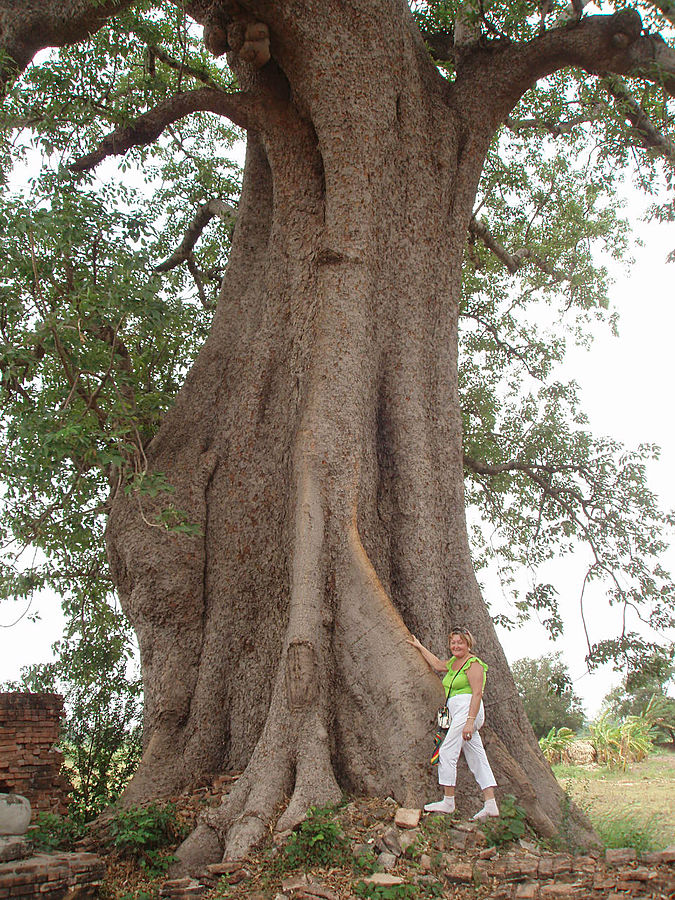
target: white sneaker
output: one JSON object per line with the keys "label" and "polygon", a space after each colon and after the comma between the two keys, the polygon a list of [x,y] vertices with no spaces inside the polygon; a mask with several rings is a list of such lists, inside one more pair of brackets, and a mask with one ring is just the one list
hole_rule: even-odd
{"label": "white sneaker", "polygon": [[443,800],[427,804],[423,807],[426,812],[454,813],[455,809],[455,803],[454,798],[444,798]]}

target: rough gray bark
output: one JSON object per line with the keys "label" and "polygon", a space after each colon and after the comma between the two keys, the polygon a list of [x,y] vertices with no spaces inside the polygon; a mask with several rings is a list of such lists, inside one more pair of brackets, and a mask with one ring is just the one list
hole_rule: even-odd
{"label": "rough gray bark", "polygon": [[[333,3],[323,0],[226,2],[190,7],[204,23],[209,48],[246,47],[247,27],[263,22],[271,41],[254,54],[260,70],[236,58],[249,137],[244,186],[231,255],[212,332],[148,453],[150,470],[164,472],[176,490],[170,500],[202,528],[202,539],[167,532],[149,524],[165,499],[117,493],[108,528],[109,557],[124,609],[138,632],[145,688],[145,753],[125,796],[128,803],[169,794],[200,777],[223,771],[244,772],[222,808],[210,814],[180,850],[185,867],[243,853],[273,825],[283,831],[302,819],[308,806],[337,800],[343,790],[393,796],[403,804],[419,804],[436,790],[427,764],[434,711],[442,696],[439,682],[406,639],[411,630],[442,657],[451,620],[470,626],[489,668],[486,743],[502,792],[516,794],[538,831],[552,836],[562,818],[562,796],[527,721],[472,570],[465,525],[461,422],[457,382],[457,322],[462,255],[478,179],[490,139],[522,93],[543,74],[567,64],[625,73],[646,55],[635,16],[625,12],[546,35],[528,44],[454,47],[461,64],[453,84],[440,77],[403,0]],[[575,811],[570,822],[581,844],[593,840],[587,821]],[[214,102],[203,93],[173,104]]]}

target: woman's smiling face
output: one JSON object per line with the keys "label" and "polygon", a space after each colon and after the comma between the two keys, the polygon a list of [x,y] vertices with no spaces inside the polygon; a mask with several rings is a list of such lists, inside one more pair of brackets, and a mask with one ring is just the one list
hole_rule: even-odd
{"label": "woman's smiling face", "polygon": [[469,645],[465,637],[459,633],[452,633],[450,637],[450,650],[453,656],[460,658],[469,655]]}

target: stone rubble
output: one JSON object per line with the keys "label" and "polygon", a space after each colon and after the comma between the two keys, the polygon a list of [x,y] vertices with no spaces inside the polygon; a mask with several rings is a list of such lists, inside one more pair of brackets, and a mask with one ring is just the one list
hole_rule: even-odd
{"label": "stone rubble", "polygon": [[[434,835],[434,852],[415,854],[416,867],[412,871],[405,866],[421,840],[429,839],[428,833],[411,824],[416,818],[403,809],[405,824],[392,824],[392,811],[378,810],[379,819],[372,812],[369,819],[355,810],[357,820],[368,829],[351,848],[355,858],[374,852],[383,871],[361,878],[354,876],[352,880],[383,888],[406,884],[442,884],[446,896],[479,897],[483,900],[673,900],[675,896],[675,848],[638,855],[631,849],[609,850],[582,856],[543,850],[528,840],[501,848],[486,846],[485,834],[477,824],[452,820]],[[225,884],[246,884],[251,875],[242,862],[232,861],[209,866],[199,879],[184,879],[165,883],[160,894],[162,900],[198,900],[223,879]],[[345,900],[342,894],[310,874],[285,878],[275,900]],[[246,900],[262,900],[252,885]]]}

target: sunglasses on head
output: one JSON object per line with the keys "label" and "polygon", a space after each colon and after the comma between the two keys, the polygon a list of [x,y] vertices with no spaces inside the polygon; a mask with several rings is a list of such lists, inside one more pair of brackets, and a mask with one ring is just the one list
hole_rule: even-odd
{"label": "sunglasses on head", "polygon": [[469,630],[463,626],[451,626],[450,634],[468,634]]}

